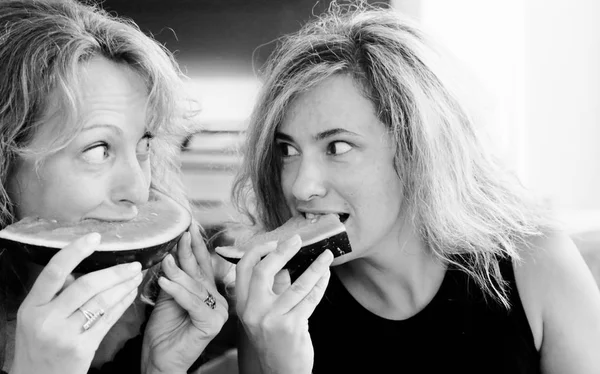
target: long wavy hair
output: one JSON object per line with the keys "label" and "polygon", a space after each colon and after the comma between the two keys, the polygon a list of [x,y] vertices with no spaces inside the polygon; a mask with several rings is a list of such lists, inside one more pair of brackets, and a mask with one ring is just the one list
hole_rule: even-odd
{"label": "long wavy hair", "polygon": [[274,135],[294,99],[333,75],[343,74],[352,77],[374,106],[377,116],[396,144],[395,167],[403,186],[403,197],[420,236],[434,255],[468,273],[488,296],[508,308],[509,304],[505,284],[499,269],[499,259],[504,258],[519,259],[519,250],[534,236],[542,235],[549,223],[543,208],[532,199],[514,176],[483,148],[478,128],[448,81],[441,53],[414,23],[388,8],[370,6],[363,1],[346,5],[332,4],[327,12],[309,22],[298,32],[282,38],[263,69],[264,82],[249,123],[241,168],[234,183],[232,197],[234,204],[257,229],[272,230],[291,216],[281,190],[280,175],[281,166],[274,147]]}
{"label": "long wavy hair", "polygon": [[[128,67],[138,74],[146,83],[148,95],[147,108],[148,127],[155,135],[152,145],[151,156],[152,187],[165,192],[190,209],[179,174],[178,152],[182,139],[194,130],[195,104],[182,95],[184,78],[172,56],[167,50],[145,34],[131,21],[111,15],[92,3],[84,4],[69,0],[5,0],[0,3],[0,229],[14,222],[14,207],[5,188],[16,160],[21,157],[36,157],[38,167],[42,166],[44,158],[65,148],[81,129],[80,112],[80,94],[77,90],[79,66],[94,57],[100,56]],[[6,251],[0,247],[0,309],[5,309],[9,293],[24,291],[16,289],[24,284],[18,262]],[[55,132],[44,149],[32,145],[32,139],[41,127],[45,125],[44,115],[63,116],[61,123],[67,124]]]}

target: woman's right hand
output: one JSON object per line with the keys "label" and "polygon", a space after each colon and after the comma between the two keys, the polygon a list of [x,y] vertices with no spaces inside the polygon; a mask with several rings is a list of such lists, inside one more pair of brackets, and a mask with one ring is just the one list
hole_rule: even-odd
{"label": "woman's right hand", "polygon": [[[139,262],[119,265],[84,275],[69,284],[65,285],[76,266],[94,251],[100,242],[100,234],[93,233],[78,239],[59,251],[42,270],[30,291],[18,310],[17,318],[15,354],[10,374],[40,373],[51,374],[87,373],[97,349],[105,335],[135,299],[138,286],[143,278]],[[87,321],[83,311],[98,313],[97,318],[88,329],[83,328]]]}
{"label": "woman's right hand", "polygon": [[299,278],[291,285],[288,270],[281,271],[283,267],[301,247],[301,238],[297,235],[279,244],[271,243],[253,248],[245,254],[236,266],[236,310],[254,350],[257,354],[263,374],[283,373],[288,374],[310,374],[313,366],[314,352],[308,329],[308,319],[324,295],[330,276],[329,266],[333,259],[332,251],[327,250],[321,254]]}

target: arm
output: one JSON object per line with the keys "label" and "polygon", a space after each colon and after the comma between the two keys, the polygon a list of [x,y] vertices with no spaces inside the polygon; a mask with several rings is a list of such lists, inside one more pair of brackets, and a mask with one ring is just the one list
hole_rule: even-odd
{"label": "arm", "polygon": [[565,234],[555,234],[536,240],[524,256],[524,262],[515,268],[516,280],[530,324],[540,352],[542,372],[546,374],[562,373],[587,374],[600,372],[600,298],[600,292],[588,267],[573,242]]}
{"label": "arm", "polygon": [[237,344],[238,346],[238,368],[240,374],[262,374],[262,371],[260,367],[260,363],[258,360],[258,356],[255,349],[252,345],[240,322],[238,330]]}

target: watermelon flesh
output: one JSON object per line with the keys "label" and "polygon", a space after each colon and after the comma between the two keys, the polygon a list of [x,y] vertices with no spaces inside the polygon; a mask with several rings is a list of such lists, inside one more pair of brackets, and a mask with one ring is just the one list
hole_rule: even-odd
{"label": "watermelon flesh", "polygon": [[351,252],[351,247],[345,227],[340,221],[336,214],[326,214],[308,220],[302,216],[295,216],[279,227],[272,231],[256,235],[248,240],[234,246],[220,247],[215,248],[216,253],[231,263],[237,263],[246,252],[257,245],[273,241],[281,242],[290,238],[295,234],[299,234],[302,241],[302,246],[298,253],[283,267],[290,272],[290,277],[294,280],[305,271],[316,258],[324,251],[328,249],[337,257]]}
{"label": "watermelon flesh", "polygon": [[0,245],[5,248],[18,250],[32,261],[44,266],[56,252],[81,236],[93,232],[101,233],[102,240],[95,252],[86,259],[77,267],[76,272],[84,273],[112,266],[121,263],[141,261],[143,268],[147,268],[162,260],[188,228],[191,223],[191,215],[189,211],[169,197],[153,189],[148,202],[138,207],[138,214],[134,219],[127,221],[105,221],[90,219],[73,223],[64,223],[37,217],[26,217],[0,231]]}

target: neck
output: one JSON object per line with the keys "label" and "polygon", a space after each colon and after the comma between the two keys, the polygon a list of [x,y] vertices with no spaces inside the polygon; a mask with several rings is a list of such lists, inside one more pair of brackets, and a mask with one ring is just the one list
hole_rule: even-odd
{"label": "neck", "polygon": [[365,256],[346,263],[335,268],[336,273],[344,285],[357,301],[370,311],[382,317],[397,320],[409,318],[424,308],[433,298],[437,292],[444,278],[446,266],[433,255],[412,227],[405,226],[400,234],[391,238],[366,251]]}

